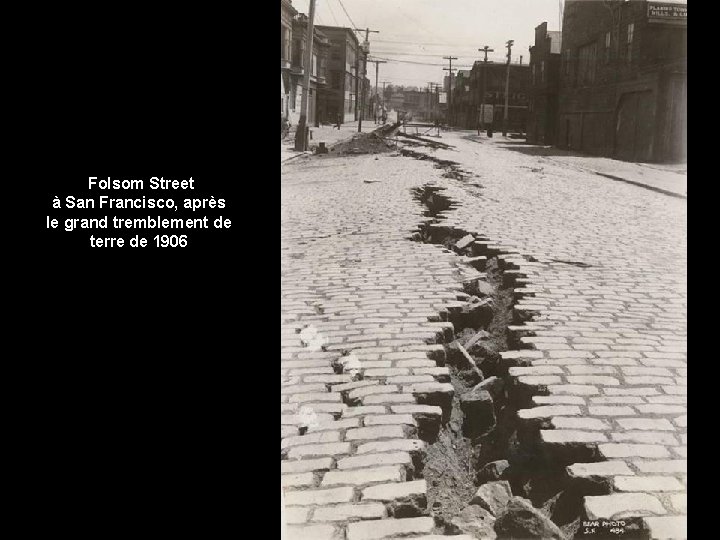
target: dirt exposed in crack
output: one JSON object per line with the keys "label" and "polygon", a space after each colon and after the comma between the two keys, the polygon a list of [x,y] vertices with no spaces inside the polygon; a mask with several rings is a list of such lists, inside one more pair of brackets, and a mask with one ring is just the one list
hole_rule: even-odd
{"label": "dirt exposed in crack", "polygon": [[413,141],[418,141],[410,144],[416,146],[428,146],[432,148],[452,149],[454,146],[434,140],[425,138],[418,135],[411,134],[407,133],[399,132],[396,135],[405,138],[410,139],[410,141],[403,141],[406,143]]}
{"label": "dirt exposed in crack", "polygon": [[386,125],[380,127],[369,133],[356,133],[350,140],[339,142],[329,148],[329,152],[322,156],[329,157],[337,157],[350,155],[373,154],[386,153],[394,151],[394,146],[387,139],[393,132],[397,130],[397,125]]}
{"label": "dirt exposed in crack", "polygon": [[[449,420],[441,428],[435,441],[429,445],[425,458],[423,473],[428,485],[428,505],[433,514],[448,531],[454,530],[453,521],[471,502],[482,479],[478,479],[478,471],[490,460],[497,457],[495,419],[504,413],[505,401],[503,395],[497,394],[492,407],[491,420],[481,427],[469,425],[463,401],[481,383],[499,377],[500,352],[508,349],[507,326],[512,322],[513,291],[504,285],[503,275],[497,258],[492,258],[475,269],[486,272],[479,275],[479,280],[465,283],[465,291],[470,301],[466,308],[450,313],[449,319],[454,324],[456,340],[447,347],[450,381],[455,390]],[[422,226],[417,241],[443,245],[461,255],[466,254],[458,242],[461,235],[456,231],[447,231],[443,234],[429,229],[440,222],[437,215],[451,207],[451,201],[444,197],[437,188],[428,186],[414,191],[415,197],[427,207],[426,216],[434,218]]]}
{"label": "dirt exposed in crack", "polygon": [[[413,238],[418,241],[442,245],[460,255],[470,256],[469,263],[483,273],[466,283],[467,305],[459,310],[450,310],[449,319],[454,325],[456,340],[446,347],[450,379],[455,391],[449,420],[441,426],[437,438],[428,446],[423,471],[428,487],[428,507],[446,533],[467,533],[482,538],[496,534],[492,529],[495,518],[479,526],[478,507],[471,504],[479,486],[487,482],[508,481],[513,496],[522,498],[535,509],[537,518],[565,538],[573,538],[579,530],[583,494],[565,484],[564,463],[550,462],[537,443],[537,437],[520,430],[517,415],[518,408],[527,407],[528,397],[510,388],[507,367],[501,360],[500,352],[519,348],[518,336],[507,327],[519,323],[513,316],[515,273],[506,273],[504,259],[485,242],[473,242],[466,232],[442,226],[442,213],[453,207],[453,201],[442,194],[443,189],[434,183],[414,190],[414,197],[427,207],[425,214],[428,219]],[[403,155],[434,161],[448,172],[457,171],[457,165],[403,149]],[[501,530],[516,518],[510,513],[497,522]],[[516,537],[502,533],[497,538]]]}

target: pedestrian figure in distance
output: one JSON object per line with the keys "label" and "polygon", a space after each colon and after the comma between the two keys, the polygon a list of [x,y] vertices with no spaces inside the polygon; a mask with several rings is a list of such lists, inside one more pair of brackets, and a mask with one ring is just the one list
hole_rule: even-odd
{"label": "pedestrian figure in distance", "polygon": [[286,139],[284,138],[288,135],[290,126],[287,118],[284,116],[282,112],[281,113],[281,139]]}
{"label": "pedestrian figure in distance", "polygon": [[336,126],[339,131],[342,121],[342,113],[338,113],[337,117],[337,121]]}

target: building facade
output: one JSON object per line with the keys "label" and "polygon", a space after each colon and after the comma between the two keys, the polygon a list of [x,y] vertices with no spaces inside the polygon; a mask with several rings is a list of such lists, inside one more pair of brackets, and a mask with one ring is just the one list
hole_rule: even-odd
{"label": "building facade", "polygon": [[563,22],[558,143],[562,147],[631,161],[684,161],[687,153],[687,3],[671,2],[605,0],[566,0]]}
{"label": "building facade", "polygon": [[297,12],[292,5],[291,0],[281,0],[281,113],[287,118],[290,112],[291,88],[292,46],[292,40],[293,20],[297,14]]}
{"label": "building facade", "polygon": [[[288,116],[292,124],[297,125],[299,121],[304,87],[304,69],[303,65],[307,41],[307,33],[308,19],[306,15],[299,13],[292,20],[291,65],[289,73],[289,112]],[[315,26],[313,33],[313,48],[311,64],[310,84],[308,90],[308,110],[307,125],[318,125],[321,115],[319,95],[323,93],[327,85],[327,69],[330,44],[328,38]]]}
{"label": "building facade", "polygon": [[[492,126],[496,131],[502,127],[504,114],[506,81],[508,67],[507,63],[482,62],[477,61],[469,72],[461,72],[455,77],[450,114],[454,124],[467,129],[477,129],[479,122],[480,109],[482,104],[492,107]],[[526,64],[510,64],[510,70],[507,131],[525,132],[526,128],[530,86],[530,66]]]}
{"label": "building facade", "polygon": [[561,33],[557,31],[547,31],[547,21],[535,28],[535,38],[534,45],[530,47],[530,65],[531,81],[528,112],[527,129],[527,141],[534,144],[551,145],[556,144],[558,114],[559,84],[561,57]]}
{"label": "building facade", "polygon": [[[361,103],[358,98],[363,89],[363,73],[365,54],[361,45],[352,29],[342,27],[316,26],[328,39],[329,43],[328,78],[328,85],[323,98],[323,121],[334,124],[341,115],[344,122],[353,121],[359,118],[360,107]],[[365,91],[366,99],[369,99],[369,92]]]}

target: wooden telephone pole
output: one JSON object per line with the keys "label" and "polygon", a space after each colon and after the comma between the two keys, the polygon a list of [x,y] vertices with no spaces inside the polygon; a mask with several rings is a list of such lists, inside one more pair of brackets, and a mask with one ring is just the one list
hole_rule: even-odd
{"label": "wooden telephone pole", "polygon": [[[387,63],[386,61],[376,60],[371,60],[371,62],[375,63],[376,68],[375,79],[375,115],[377,116],[378,101],[378,82],[379,68],[379,64],[383,63]],[[377,117],[376,119],[377,122]]]}
{"label": "wooden telephone pole", "polygon": [[452,60],[458,59],[457,57],[447,56],[442,58],[449,60],[449,68],[443,68],[443,70],[449,71],[448,101],[448,125],[452,124],[451,120],[452,116],[452,92],[453,88],[452,81],[453,70],[452,65]]}
{"label": "wooden telephone pole", "polygon": [[301,107],[300,116],[295,136],[295,151],[306,151],[308,146],[307,133],[307,115],[309,103],[308,98],[309,97],[310,77],[312,69],[312,57],[314,30],[315,0],[310,0],[305,53],[303,63],[304,68],[303,79],[303,90],[301,100]]}
{"label": "wooden telephone pole", "polygon": [[507,135],[508,114],[509,102],[509,83],[510,79],[511,59],[511,49],[514,43],[514,40],[510,40],[506,42],[507,50],[508,48],[507,59],[507,71],[506,75],[505,96],[505,101],[503,121],[503,136]]}
{"label": "wooden telephone pole", "polygon": [[480,130],[484,129],[484,111],[486,88],[487,71],[486,69],[488,52],[494,52],[494,49],[490,48],[486,45],[481,49],[477,49],[484,53],[483,67],[482,78],[483,79],[482,86],[481,104],[480,117],[480,122],[478,131],[478,135],[480,134]]}
{"label": "wooden telephone pole", "polygon": [[354,28],[359,32],[365,31],[365,40],[361,48],[363,51],[363,72],[361,82],[362,89],[358,96],[361,101],[360,104],[360,112],[358,124],[358,132],[362,132],[362,121],[364,113],[364,99],[366,91],[365,84],[365,79],[367,71],[367,57],[369,53],[369,33],[379,33],[379,31],[371,30],[369,28],[363,29]]}

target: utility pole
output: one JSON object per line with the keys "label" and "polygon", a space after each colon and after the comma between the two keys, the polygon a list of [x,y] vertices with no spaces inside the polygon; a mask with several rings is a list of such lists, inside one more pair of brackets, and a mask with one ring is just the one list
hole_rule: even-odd
{"label": "utility pole", "polygon": [[295,138],[295,151],[306,151],[308,146],[307,135],[307,115],[309,103],[308,99],[309,95],[310,79],[312,68],[312,59],[314,28],[315,0],[310,0],[308,24],[307,27],[306,48],[303,63],[304,68],[303,81],[304,86],[301,101],[301,111]]}
{"label": "utility pole", "polygon": [[449,68],[443,68],[443,70],[449,71],[449,76],[448,99],[448,125],[451,125],[452,109],[452,92],[453,88],[452,81],[453,70],[452,65],[452,60],[458,59],[457,57],[447,56],[442,58],[449,60]]}
{"label": "utility pole", "polygon": [[382,63],[387,63],[386,61],[376,60],[371,60],[371,62],[374,62],[376,67],[375,88],[375,97],[376,109],[375,114],[377,115],[378,92],[378,84],[379,64]]}
{"label": "utility pole", "polygon": [[388,108],[386,103],[385,102],[385,94],[386,84],[390,83],[390,81],[382,81],[383,88],[382,95],[382,99],[383,109],[386,114],[388,112]]}
{"label": "utility pole", "polygon": [[430,103],[430,88],[432,83],[428,81],[426,89],[426,107],[425,105],[426,112],[428,116],[431,116]]}
{"label": "utility pole", "polygon": [[505,96],[505,103],[503,121],[503,136],[507,136],[508,113],[509,101],[509,83],[510,79],[511,59],[511,49],[514,43],[514,40],[510,40],[506,42],[507,50],[508,48],[507,59],[507,71],[506,75]]}
{"label": "utility pole", "polygon": [[480,127],[478,132],[478,136],[480,134],[480,130],[484,129],[484,110],[486,89],[486,85],[487,73],[486,69],[488,52],[494,52],[494,49],[490,48],[486,45],[481,49],[477,49],[484,53],[483,67],[482,80],[483,78],[482,89],[481,103],[480,120]]}
{"label": "utility pole", "polygon": [[435,97],[436,111],[437,133],[438,138],[440,135],[440,121],[439,98],[439,88],[440,86],[436,84],[435,87]]}
{"label": "utility pole", "polygon": [[[367,27],[365,30],[365,40],[361,48],[364,52],[363,57],[363,72],[361,85],[363,90],[359,93],[360,103],[360,114],[358,124],[358,133],[362,132],[362,121],[364,113],[364,99],[366,91],[365,84],[365,79],[367,71],[367,56],[369,53],[369,33],[379,33],[379,31],[371,30]],[[355,31],[361,32],[364,30],[362,29],[355,28]]]}

